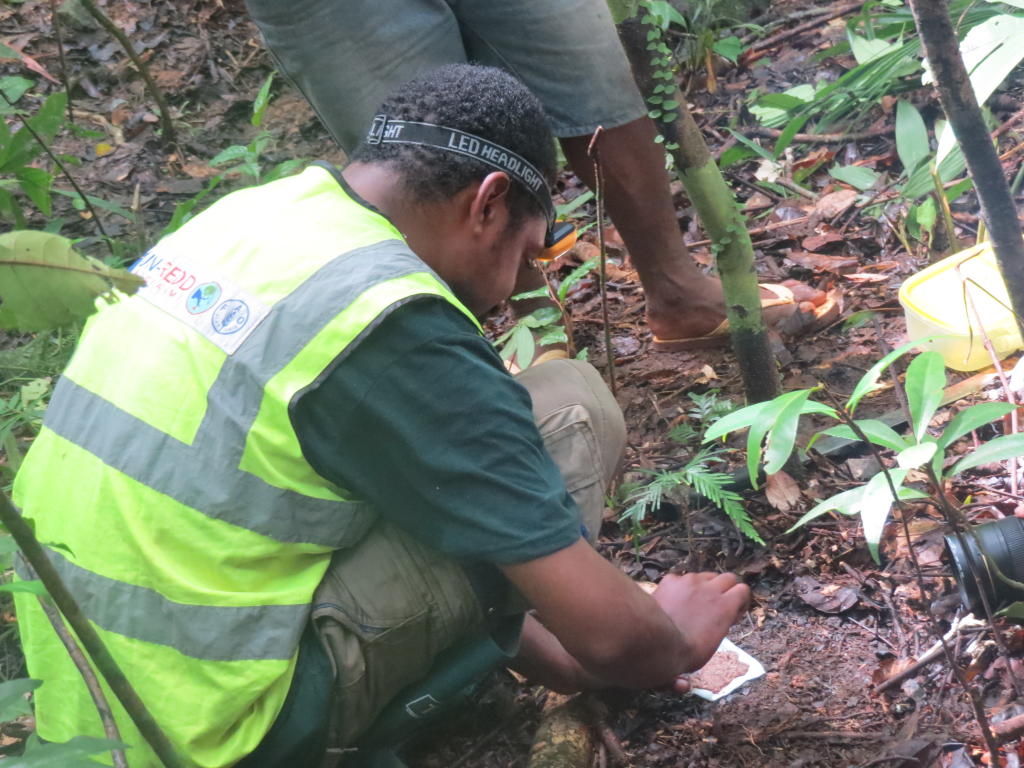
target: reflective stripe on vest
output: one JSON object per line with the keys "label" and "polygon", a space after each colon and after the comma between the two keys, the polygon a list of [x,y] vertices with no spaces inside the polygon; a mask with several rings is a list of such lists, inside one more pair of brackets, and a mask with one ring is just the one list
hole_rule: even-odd
{"label": "reflective stripe on vest", "polygon": [[[228,195],[161,243],[159,248],[223,277],[225,296],[249,296],[261,319],[233,342],[219,344],[196,322],[137,296],[103,308],[89,322],[73,361],[56,387],[41,430],[16,480],[15,498],[84,611],[162,727],[197,766],[228,766],[255,748],[274,721],[287,694],[310,601],[334,550],[356,544],[375,519],[372,509],[316,474],[304,459],[288,413],[289,406],[399,305],[423,296],[436,296],[472,316],[406,245],[389,221],[351,198],[326,170],[312,167],[299,176]],[[35,599],[15,598],[30,674],[47,682],[35,694],[40,737],[63,742],[77,734],[102,735],[102,728],[85,687]],[[132,768],[160,765],[115,700],[111,701],[124,740],[132,746]],[[21,563],[19,577],[32,577]]]}

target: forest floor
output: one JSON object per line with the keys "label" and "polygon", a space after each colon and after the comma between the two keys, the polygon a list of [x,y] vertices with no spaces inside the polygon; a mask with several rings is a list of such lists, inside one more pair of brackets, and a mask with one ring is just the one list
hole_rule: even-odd
{"label": "forest floor", "polygon": [[[915,504],[910,524],[929,595],[920,595],[896,521],[887,527],[877,566],[865,547],[857,519],[830,514],[792,533],[785,533],[810,505],[871,475],[874,462],[863,449],[815,456],[786,495],[747,490],[744,504],[766,545],[744,539],[718,510],[666,503],[649,519],[638,544],[617,521],[622,499],[609,512],[598,549],[629,575],[644,582],[696,569],[737,571],[754,590],[750,610],[729,636],[766,666],[767,674],[718,703],[666,692],[612,697],[608,724],[634,766],[809,768],[882,764],[882,758],[900,756],[904,765],[967,767],[981,754],[981,740],[968,703],[942,660],[927,664],[881,694],[873,687],[907,667],[935,642],[927,615],[926,598],[948,625],[959,605],[950,567],[943,558],[944,524],[935,508]],[[131,219],[100,209],[106,232],[129,243],[154,243],[178,206],[194,196],[219,172],[208,163],[220,150],[252,141],[261,130],[250,123],[254,98],[273,67],[240,0],[108,0],[104,9],[126,31],[175,108],[181,152],[169,156],[156,138],[154,109],[121,49],[103,31],[63,28],[75,123],[96,135],[65,131],[54,141],[54,151],[76,159],[72,173],[89,194],[129,210],[137,194],[139,215]],[[902,281],[929,262],[926,248],[909,254],[886,221],[860,215],[855,192],[826,173],[814,173],[805,183],[812,195],[770,195],[754,183],[755,162],[730,168],[726,174],[750,215],[761,282],[795,279],[822,289],[843,303],[843,317],[814,336],[780,340],[776,347],[786,391],[825,382],[836,394],[847,394],[886,350],[904,344],[906,328],[896,294]],[[616,231],[608,224],[610,309],[618,396],[629,426],[626,481],[640,481],[646,471],[677,468],[693,457],[699,445],[667,437],[680,424],[701,425],[691,412],[709,392],[719,403],[743,404],[736,360],[728,349],[683,353],[654,352],[645,322],[643,291]],[[472,712],[409,754],[412,768],[504,768],[525,766],[547,692],[502,673],[487,685]],[[777,90],[839,76],[855,63],[849,53],[816,61],[813,56],[844,37],[844,21],[838,18],[765,50],[759,67],[726,67],[718,76],[715,94],[697,77],[688,96],[712,151],[722,151],[729,124],[750,88]],[[271,165],[295,158],[343,163],[345,158],[299,93],[277,77],[262,128],[273,136],[263,160]],[[1002,626],[1013,661],[997,660],[988,630],[966,630],[954,641],[959,658],[983,684],[984,704],[994,723],[1024,712],[1011,676],[1024,681],[1024,630]],[[35,67],[9,63],[9,73],[37,79],[23,106],[56,87],[42,73],[62,79],[48,2],[0,6],[0,38]],[[1024,498],[1014,495],[1004,467],[986,465],[948,489],[960,502],[970,497],[976,522],[1012,514]],[[885,173],[897,162],[893,137],[882,132],[869,138],[818,145],[793,144],[798,163],[836,157]],[[576,345],[607,375],[597,279],[592,273],[568,295]],[[989,373],[950,373],[949,384],[962,384],[952,405],[939,411],[937,425],[971,401],[985,401],[997,385]],[[677,183],[673,188],[681,228],[697,261],[709,269],[713,262],[693,207]],[[62,233],[103,256],[93,223],[58,197],[53,215],[64,219]],[[556,280],[598,252],[593,228],[577,247],[547,268]],[[978,203],[971,192],[952,207],[963,240],[974,243]],[[864,400],[864,417],[900,410],[891,384]],[[930,87],[909,95],[930,125],[940,112]],[[24,674],[17,648],[9,642],[0,664],[5,678]],[[993,113],[1004,122],[1022,107],[1012,90],[1000,96]],[[866,118],[872,128],[893,126],[893,103],[881,103]],[[561,203],[569,203],[585,190],[568,170],[560,180]],[[744,466],[741,443],[729,440],[723,470]],[[488,323],[494,334],[511,326],[511,309],[503,308]],[[252,181],[230,174],[207,201]],[[1012,128],[999,139],[1004,150],[1024,141]],[[594,220],[593,200],[577,209],[581,225]],[[812,3],[780,2],[773,13],[793,12]],[[822,427],[812,419],[804,419],[801,440]],[[48,220],[37,212],[28,225],[41,228]],[[1012,745],[1003,765],[1019,765]],[[1019,155],[1007,161],[1007,174],[1015,173]]]}

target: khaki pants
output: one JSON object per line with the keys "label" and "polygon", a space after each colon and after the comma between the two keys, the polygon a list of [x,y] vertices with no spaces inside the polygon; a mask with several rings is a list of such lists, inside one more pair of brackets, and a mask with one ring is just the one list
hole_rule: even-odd
{"label": "khaki pants", "polygon": [[[437,654],[485,621],[485,609],[464,570],[456,561],[423,546],[390,523],[379,521],[354,548],[336,552],[326,576],[314,596],[312,618],[335,668],[336,704],[332,727],[332,746],[348,746],[370,725],[390,699],[403,688],[425,676]],[[577,504],[590,542],[595,543],[604,509],[604,494],[625,447],[626,432],[622,413],[596,370],[587,363],[562,359],[542,363],[521,373],[516,378],[531,394],[536,422],[547,450],[561,470],[568,490]]]}

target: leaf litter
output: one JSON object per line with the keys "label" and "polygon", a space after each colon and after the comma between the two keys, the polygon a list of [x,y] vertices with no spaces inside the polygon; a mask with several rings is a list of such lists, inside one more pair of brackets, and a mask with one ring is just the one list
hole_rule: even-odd
{"label": "leaf litter", "polygon": [[[614,706],[608,722],[635,766],[673,765],[786,768],[865,764],[891,754],[945,766],[975,765],[981,743],[964,700],[940,658],[922,666],[899,684],[878,695],[872,688],[909,670],[932,643],[923,598],[917,591],[898,520],[887,523],[881,541],[882,567],[872,563],[855,518],[828,514],[791,534],[783,533],[812,505],[867,478],[856,463],[875,460],[861,453],[825,455],[811,449],[800,473],[774,472],[761,492],[744,491],[744,505],[766,546],[746,538],[706,499],[693,494],[667,497],[637,533],[616,524],[630,485],[650,481],[644,471],[673,471],[694,457],[707,418],[693,412],[700,398],[712,398],[725,410],[743,404],[736,360],[727,349],[685,353],[652,352],[642,292],[621,236],[609,226],[609,305],[619,393],[629,430],[625,475],[602,530],[599,551],[637,581],[656,582],[665,574],[703,569],[743,573],[755,596],[750,611],[729,635],[765,664],[768,674],[715,704],[666,692],[606,696]],[[780,169],[758,180],[759,159],[727,167],[750,221],[761,282],[793,280],[843,300],[843,317],[813,337],[775,339],[787,389],[823,384],[846,395],[884,352],[906,342],[896,292],[902,279],[925,266],[941,244],[938,225],[917,218],[918,238],[904,229],[908,206],[889,186],[902,172],[897,117],[911,101],[930,129],[940,112],[928,87],[871,104],[857,124],[864,136],[818,146],[796,142]],[[75,177],[87,192],[128,211],[138,188],[139,221],[105,209],[99,213],[112,236],[143,231],[152,240],[169,224],[176,206],[203,191],[218,172],[208,162],[227,147],[251,143],[261,130],[250,123],[252,105],[273,67],[240,0],[213,3],[110,0],[104,10],[125,30],[189,128],[177,157],[160,148],[153,129],[157,118],[123,52],[95,29],[63,25],[77,129],[60,135],[54,148],[77,161]],[[729,121],[739,115],[739,131],[757,132],[738,95],[810,87],[810,94],[849,73],[858,63],[849,52],[814,56],[846,40],[847,14],[722,67],[714,94],[695,81],[687,97],[715,156],[726,155]],[[415,749],[408,762],[412,768],[524,766],[547,692],[502,672],[484,686],[471,714]],[[304,99],[278,78],[262,126],[273,135],[268,154],[274,162],[297,159],[345,160]],[[59,66],[47,4],[31,2],[0,8],[0,32],[37,83],[18,106],[33,110]],[[1024,632],[1008,624],[1010,665],[995,655],[990,635],[968,628],[951,640],[961,661],[985,682],[985,704],[995,724],[1024,712],[1007,680],[1020,674]],[[917,503],[909,530],[938,613],[953,620],[955,587],[941,553],[942,522],[935,510]],[[949,487],[977,522],[1014,514],[1022,500],[1009,497],[1004,469],[981,469]],[[566,294],[575,344],[599,368],[605,359],[597,282],[588,276]],[[696,210],[677,182],[672,191],[681,230],[701,265],[713,263]],[[56,198],[53,215],[66,219],[62,233],[98,250],[91,224],[64,198]],[[597,254],[592,227],[575,249],[547,267],[555,283]],[[968,190],[950,202],[960,238],[976,235],[977,199]],[[890,383],[864,399],[864,417],[883,417],[902,408]],[[1012,82],[990,102],[995,120],[1002,123],[1022,107],[1021,87]],[[742,443],[730,438],[716,460],[715,471],[736,472],[743,466]],[[986,401],[993,382],[975,388],[966,374],[950,376],[950,385],[967,385],[960,400]],[[582,197],[584,186],[566,171],[557,182],[561,204]],[[19,651],[7,643],[0,670],[9,679],[24,671]],[[505,306],[486,325],[496,337],[516,322]],[[824,422],[805,415],[796,441],[804,447]],[[207,202],[247,183],[230,173]],[[574,210],[579,225],[594,221],[591,199]],[[1001,152],[1022,140],[1012,128],[999,138]],[[816,9],[815,3],[783,2],[786,13]],[[0,341],[5,350],[29,340],[13,336]],[[777,182],[796,181],[810,196]],[[499,736],[477,747],[499,725]],[[979,429],[981,440],[1000,428]],[[955,450],[969,450],[968,437]]]}

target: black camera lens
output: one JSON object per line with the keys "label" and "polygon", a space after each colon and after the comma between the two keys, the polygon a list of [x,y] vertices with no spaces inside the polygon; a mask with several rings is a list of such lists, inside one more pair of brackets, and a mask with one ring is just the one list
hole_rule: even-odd
{"label": "black camera lens", "polygon": [[963,546],[956,534],[946,535],[945,542],[953,563],[962,603],[969,610],[978,615],[983,614],[984,608],[979,590],[979,582],[993,611],[1019,600],[1024,600],[1024,592],[1002,580],[983,555],[981,550],[1002,574],[1013,581],[1024,582],[1024,520],[1014,516],[973,527],[973,537],[969,531],[962,534]]}

